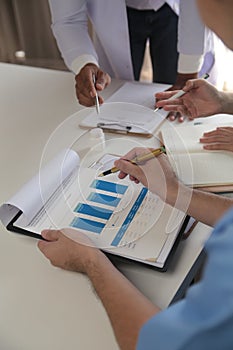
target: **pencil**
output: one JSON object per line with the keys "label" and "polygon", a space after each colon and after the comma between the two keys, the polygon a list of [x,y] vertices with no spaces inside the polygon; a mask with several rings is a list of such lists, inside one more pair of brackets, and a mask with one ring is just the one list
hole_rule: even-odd
{"label": "pencil", "polygon": [[[100,109],[98,95],[96,90],[95,101],[96,110],[97,114],[100,114]],[[93,73],[93,79],[94,87],[96,82],[95,76]]]}
{"label": "pencil", "polygon": [[[178,98],[182,96],[188,92],[182,91],[184,90],[179,90],[178,92],[168,99],[169,100],[173,100]],[[200,79],[207,79],[209,78],[209,74],[207,73],[206,73],[199,78]],[[164,107],[158,107],[154,109],[154,112],[156,112]]]}
{"label": "pencil", "polygon": [[[131,160],[129,160],[129,162],[136,165],[151,159],[158,156],[163,153],[166,153],[165,147],[163,146],[160,147],[160,148],[152,150],[151,152],[136,157]],[[120,171],[117,167],[114,167],[110,169],[105,171],[104,172],[99,174],[98,177],[103,177],[111,174]]]}

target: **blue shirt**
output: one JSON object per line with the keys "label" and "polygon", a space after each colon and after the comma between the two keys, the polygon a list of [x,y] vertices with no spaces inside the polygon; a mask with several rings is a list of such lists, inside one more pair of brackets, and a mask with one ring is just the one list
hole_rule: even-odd
{"label": "blue shirt", "polygon": [[233,210],[231,209],[216,226],[211,236],[205,245],[207,253],[207,262],[202,281],[190,288],[185,299],[174,304],[165,310],[150,319],[142,328],[138,338],[137,350],[209,350],[233,350]]}

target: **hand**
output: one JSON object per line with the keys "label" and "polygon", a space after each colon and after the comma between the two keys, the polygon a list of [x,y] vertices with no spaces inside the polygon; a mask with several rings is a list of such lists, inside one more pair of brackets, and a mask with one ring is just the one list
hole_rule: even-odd
{"label": "hand", "polygon": [[202,138],[200,140],[201,143],[206,144],[202,147],[207,150],[222,150],[229,151],[233,152],[233,127],[219,127],[215,130],[204,133]]}
{"label": "hand", "polygon": [[[95,100],[96,92],[99,92],[103,90],[110,84],[111,80],[110,76],[106,73],[93,64],[86,64],[81,70],[75,77],[76,83],[75,87],[76,89],[76,95],[79,102],[81,104],[88,107],[95,105]],[[104,100],[100,95],[99,98],[99,104],[103,104]],[[93,80],[94,75],[96,80],[95,86]]]}
{"label": "hand", "polygon": [[[199,73],[185,74],[177,73],[177,78],[175,84],[167,90],[170,94],[166,96],[170,96],[168,97],[167,97],[163,95],[165,93],[158,93],[155,95],[156,99],[156,107],[160,107],[157,103],[158,101],[166,99],[172,96],[180,90],[183,89],[187,81],[188,80],[197,78],[198,74]],[[183,122],[184,120],[184,118],[183,111],[179,110],[174,110],[170,109],[167,118],[171,121],[173,121],[177,119],[179,122]],[[172,94],[170,93],[171,91],[172,93]],[[165,107],[164,110],[166,110]]]}
{"label": "hand", "polygon": [[137,183],[140,182],[154,193],[158,195],[163,200],[169,203],[174,203],[178,192],[179,183],[175,174],[173,171],[167,158],[165,155],[161,155],[150,160],[148,160],[143,164],[135,165],[127,161],[136,157],[137,156],[150,152],[150,149],[142,148],[134,148],[123,157],[118,160],[114,163],[117,168],[120,169],[119,178],[122,179],[129,175],[129,179]]}
{"label": "hand", "polygon": [[74,229],[70,228],[71,229],[63,229],[62,231],[54,230],[46,230],[42,231],[42,237],[46,239],[46,241],[42,241],[42,240],[38,242],[38,247],[43,254],[48,258],[53,265],[67,270],[85,273],[87,273],[89,267],[93,265],[92,263],[96,258],[100,254],[102,254],[98,249],[94,247],[92,241],[86,236],[82,233]]}
{"label": "hand", "polygon": [[178,91],[160,93],[155,96],[159,95],[160,101],[155,105],[158,107],[163,107],[167,111],[178,111],[192,119],[200,117],[204,117],[223,112],[224,97],[223,93],[219,91],[212,85],[206,81],[202,79],[198,79],[194,80],[188,80],[183,90],[188,92],[179,99],[171,100],[167,100]]}

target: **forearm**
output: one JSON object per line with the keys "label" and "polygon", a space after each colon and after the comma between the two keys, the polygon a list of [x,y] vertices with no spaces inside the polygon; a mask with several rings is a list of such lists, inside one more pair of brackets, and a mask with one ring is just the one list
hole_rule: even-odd
{"label": "forearm", "polygon": [[233,114],[233,93],[221,92],[219,92],[222,100],[222,113],[231,114]]}
{"label": "forearm", "polygon": [[166,199],[167,203],[185,212],[199,221],[211,226],[214,226],[217,221],[222,217],[225,212],[233,206],[233,200],[222,196],[203,191],[192,189],[182,184],[180,184],[178,188],[173,191],[171,195]]}
{"label": "forearm", "polygon": [[132,350],[130,349],[135,349],[139,333],[142,326],[146,321],[159,311],[159,308],[154,305],[135,288],[111,263],[106,256],[100,253],[95,261],[89,267],[87,273],[94,287],[106,310],[112,325],[116,338],[121,349]]}

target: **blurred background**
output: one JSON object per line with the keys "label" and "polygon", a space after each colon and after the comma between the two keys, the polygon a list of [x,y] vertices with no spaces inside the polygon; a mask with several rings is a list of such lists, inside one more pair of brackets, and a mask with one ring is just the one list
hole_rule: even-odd
{"label": "blurred background", "polygon": [[[51,20],[48,0],[0,0],[0,62],[6,62],[14,64],[19,64],[59,70],[67,70],[67,69],[60,54],[51,30]],[[233,91],[233,53],[221,45],[217,53],[219,67],[221,74],[221,78],[218,84],[218,88],[226,90]],[[151,64],[149,54],[149,49],[147,46],[141,77],[141,81],[151,81],[152,73]]]}

